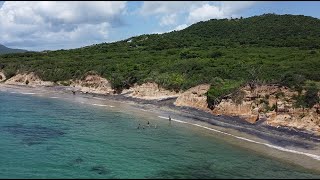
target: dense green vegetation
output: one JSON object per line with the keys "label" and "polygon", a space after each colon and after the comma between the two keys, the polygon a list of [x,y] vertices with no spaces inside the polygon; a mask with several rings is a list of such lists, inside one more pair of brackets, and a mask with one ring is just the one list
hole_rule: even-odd
{"label": "dense green vegetation", "polygon": [[320,82],[320,20],[312,17],[289,15],[266,14],[259,16],[254,16],[249,18],[212,20],[197,23],[183,30],[162,34],[143,35],[112,43],[104,43],[76,49],[34,53],[34,52],[0,55],[0,66],[9,78],[18,72],[36,72],[42,79],[56,82],[76,78],[80,78],[90,70],[95,72],[111,81],[113,87],[120,91],[131,86],[135,83],[141,83],[151,81],[155,82],[166,88],[174,90],[184,90],[202,83],[208,83],[212,84],[208,93],[208,102],[210,106],[221,97],[231,92],[245,83],[278,83],[300,89],[304,86],[306,81]]}
{"label": "dense green vegetation", "polygon": [[19,53],[26,52],[26,50],[18,49],[12,49],[0,44],[0,54],[16,53]]}

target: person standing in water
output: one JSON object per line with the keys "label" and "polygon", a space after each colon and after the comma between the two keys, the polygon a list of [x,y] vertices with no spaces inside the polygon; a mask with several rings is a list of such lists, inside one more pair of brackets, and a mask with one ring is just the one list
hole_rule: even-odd
{"label": "person standing in water", "polygon": [[148,121],[147,123],[147,127],[150,127],[150,122]]}
{"label": "person standing in water", "polygon": [[169,121],[171,121],[171,118],[169,114]]}

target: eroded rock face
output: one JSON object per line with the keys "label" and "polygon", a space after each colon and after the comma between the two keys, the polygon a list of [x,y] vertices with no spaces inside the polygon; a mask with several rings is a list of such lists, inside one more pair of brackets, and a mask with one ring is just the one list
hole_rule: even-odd
{"label": "eroded rock face", "polygon": [[259,86],[252,90],[247,86],[240,89],[245,93],[243,100],[241,104],[237,104],[230,99],[222,100],[212,111],[213,114],[220,114],[232,116],[238,116],[242,118],[251,123],[255,123],[261,118],[265,118],[266,120],[264,123],[275,127],[280,126],[293,127],[298,129],[307,130],[319,135],[320,135],[320,105],[316,104],[313,108],[294,108],[295,101],[293,97],[294,95],[298,95],[298,92],[289,89],[285,87],[280,87],[275,85],[271,86],[263,85],[264,86]]}
{"label": "eroded rock face", "polygon": [[134,86],[124,92],[128,93],[126,96],[144,99],[149,100],[157,100],[169,98],[173,97],[177,97],[181,94],[176,92],[167,90],[161,87],[156,83],[153,83],[149,82],[141,85],[139,85],[135,84]]}
{"label": "eroded rock face", "polygon": [[33,73],[28,73],[30,74],[18,74],[12,77],[6,81],[5,80],[5,84],[14,85],[20,85],[37,86],[53,86],[54,84],[53,82],[47,81],[42,81],[38,76]]}
{"label": "eroded rock face", "polygon": [[4,73],[2,72],[0,72],[0,82],[2,82],[6,80],[6,77]]}
{"label": "eroded rock face", "polygon": [[217,115],[221,114],[231,116],[238,116],[242,118],[251,123],[255,123],[259,118],[259,109],[258,107],[254,107],[250,101],[249,102],[245,101],[240,104],[237,104],[231,101],[233,100],[229,99],[227,100],[222,100],[212,111],[212,113]]}
{"label": "eroded rock face", "polygon": [[193,87],[184,92],[178,97],[174,103],[174,105],[179,106],[184,106],[191,107],[206,111],[210,111],[207,106],[207,96],[204,94],[209,90],[210,86],[209,84],[203,84],[195,87]]}
{"label": "eroded rock face", "polygon": [[280,126],[293,127],[298,129],[305,130],[313,132],[318,135],[320,135],[320,115],[318,111],[317,113],[317,106],[319,106],[319,103],[312,108],[310,109],[294,108],[290,108],[288,112],[280,112],[274,113],[274,115],[269,117],[266,122],[266,124],[273,126]]}
{"label": "eroded rock face", "polygon": [[71,81],[71,82],[70,86],[74,87],[80,91],[86,93],[108,94],[113,94],[114,90],[112,89],[111,85],[108,80],[97,75],[87,75],[83,80],[79,80]]}

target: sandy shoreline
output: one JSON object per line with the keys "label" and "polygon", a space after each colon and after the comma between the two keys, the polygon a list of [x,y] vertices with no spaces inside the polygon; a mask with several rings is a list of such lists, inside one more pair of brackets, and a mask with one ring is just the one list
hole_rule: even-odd
{"label": "sandy shoreline", "polygon": [[[221,138],[226,139],[227,142],[261,153],[265,155],[274,157],[278,159],[320,172],[320,137],[304,132],[286,128],[277,128],[264,125],[260,123],[255,124],[251,124],[242,120],[239,118],[223,116],[215,116],[209,113],[192,108],[180,107],[173,105],[175,98],[168,99],[160,101],[154,100],[145,100],[129,97],[122,95],[110,95],[88,94],[78,93],[74,96],[99,101],[95,104],[101,106],[115,107],[113,106],[104,105],[98,102],[103,102],[107,101],[126,104],[139,110],[143,110],[157,115],[158,118],[161,117],[167,118],[169,114],[176,122],[185,123],[196,126],[199,130],[206,129],[215,133],[220,133]],[[8,85],[0,84],[0,91],[15,92],[26,94],[40,94],[54,98],[59,98],[59,96],[63,96],[67,98],[73,96],[71,92],[71,87],[58,86],[52,87],[36,87],[36,88],[24,86]]]}

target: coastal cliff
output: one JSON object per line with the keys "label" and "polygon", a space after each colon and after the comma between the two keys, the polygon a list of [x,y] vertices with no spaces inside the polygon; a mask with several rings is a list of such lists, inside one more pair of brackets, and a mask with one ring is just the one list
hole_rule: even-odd
{"label": "coastal cliff", "polygon": [[[318,102],[310,108],[297,107],[297,97],[299,93],[286,87],[279,86],[273,85],[261,85],[252,90],[251,90],[249,86],[244,87],[239,90],[243,93],[243,99],[241,103],[236,103],[230,98],[224,99],[211,111],[215,114],[220,114],[232,116],[238,116],[249,122],[254,124],[258,121],[266,120],[262,123],[272,126],[277,127],[281,126],[290,127],[298,129],[310,131],[316,134],[320,135],[320,113],[319,108],[320,106]],[[302,94],[306,92],[303,90]]]}
{"label": "coastal cliff", "polygon": [[52,82],[48,81],[44,81],[39,78],[35,73],[31,72],[31,73],[18,74],[5,81],[5,84],[12,85],[26,85],[35,87],[36,86],[52,86],[55,84]]}
{"label": "coastal cliff", "polygon": [[236,101],[230,97],[224,99],[211,110],[208,107],[205,94],[210,87],[207,85],[200,85],[190,89],[181,94],[174,103],[177,106],[184,106],[196,108],[217,115],[237,116],[250,123],[254,124],[261,120],[263,124],[271,126],[278,127],[280,126],[299,129],[302,130],[306,130],[315,134],[320,135],[320,107],[319,102],[310,108],[306,108],[296,107],[296,102],[295,97],[298,96],[298,92],[282,86],[272,85],[261,85],[252,90],[248,85],[239,89],[241,102]]}
{"label": "coastal cliff", "polygon": [[85,93],[108,94],[113,94],[114,92],[114,91],[111,86],[111,85],[108,80],[100,76],[96,75],[86,75],[83,79],[77,80],[70,80],[70,86],[75,88],[75,90]]}
{"label": "coastal cliff", "polygon": [[161,87],[156,83],[155,83],[147,82],[149,83],[144,83],[140,85],[136,84],[128,89],[123,91],[122,93],[129,97],[140,98],[140,99],[151,100],[159,100],[163,99],[179,97],[181,93],[179,91],[178,93],[173,91],[167,90]]}
{"label": "coastal cliff", "polygon": [[210,112],[210,110],[207,106],[207,100],[206,93],[210,87],[210,85],[208,84],[204,84],[193,87],[189,89],[184,92],[178,97],[174,103],[174,105],[179,106],[183,106],[192,107],[201,110],[205,111]]}

